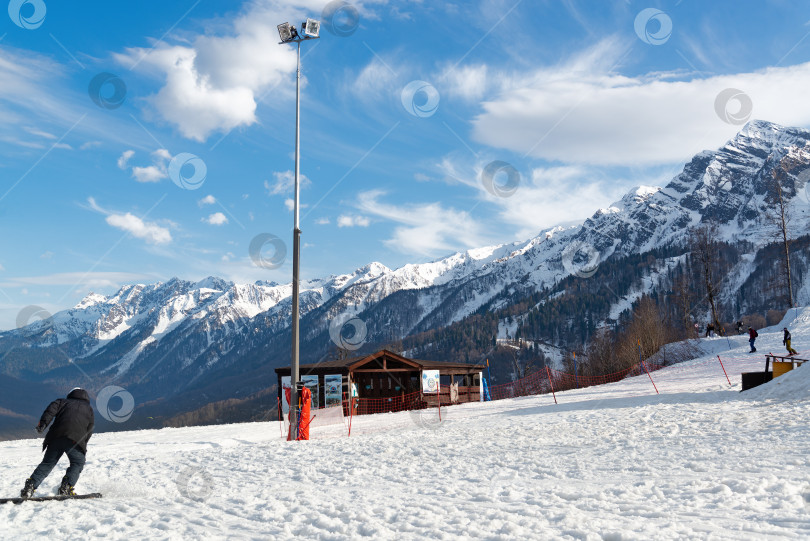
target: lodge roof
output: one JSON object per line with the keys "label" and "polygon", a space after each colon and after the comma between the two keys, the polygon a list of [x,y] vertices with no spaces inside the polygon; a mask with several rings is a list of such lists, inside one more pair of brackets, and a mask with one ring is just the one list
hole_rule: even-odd
{"label": "lodge roof", "polygon": [[[415,370],[460,370],[477,371],[486,369],[486,365],[453,362],[421,360],[408,358],[384,349],[369,355],[304,364],[299,365],[299,370],[303,372],[324,371],[330,369],[351,372],[356,368],[384,357],[389,360],[393,360],[412,365]],[[291,370],[290,366],[276,368],[274,372],[289,374]]]}

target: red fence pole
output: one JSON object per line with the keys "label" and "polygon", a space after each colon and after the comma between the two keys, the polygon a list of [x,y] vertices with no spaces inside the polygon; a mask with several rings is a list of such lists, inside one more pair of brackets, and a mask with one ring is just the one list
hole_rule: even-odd
{"label": "red fence pole", "polygon": [[655,389],[657,394],[660,394],[657,389],[657,387],[654,382],[649,371],[647,369],[645,364],[642,359],[641,364],[643,365],[642,366],[649,377]]}
{"label": "red fence pole", "polygon": [[437,398],[439,413],[439,420],[441,424],[441,411],[440,392],[441,386],[439,381],[437,384]]}
{"label": "red fence pole", "polygon": [[546,366],[547,374],[548,379],[550,384],[555,404],[558,404],[556,400],[556,396],[554,390],[552,381],[550,376],[550,372],[548,366]]}
{"label": "red fence pole", "polygon": [[351,387],[350,386],[349,395],[350,420],[349,424],[348,437],[350,437],[351,433],[352,422],[353,416],[354,402],[354,398],[352,395],[351,391]]}
{"label": "red fence pole", "polygon": [[283,410],[281,404],[281,398],[277,399],[277,405],[279,421],[280,435],[283,439]]}
{"label": "red fence pole", "polygon": [[640,343],[640,339],[637,339],[637,342],[639,350],[639,355],[640,363],[650,379],[655,389],[657,394],[660,394],[657,389],[657,387],[654,382],[649,371],[647,369],[642,357],[642,349]]}
{"label": "red fence pole", "polygon": [[731,386],[730,380],[728,377],[727,372],[726,372],[721,359],[719,355],[717,355],[717,357],[720,363],[724,373],[730,386]]}

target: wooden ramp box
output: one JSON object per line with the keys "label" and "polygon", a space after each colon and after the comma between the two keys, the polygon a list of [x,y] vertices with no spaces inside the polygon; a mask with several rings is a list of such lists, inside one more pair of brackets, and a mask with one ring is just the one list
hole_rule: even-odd
{"label": "wooden ramp box", "polygon": [[773,361],[772,365],[773,373],[773,378],[778,377],[792,370],[795,363],[791,362]]}
{"label": "wooden ramp box", "polygon": [[773,379],[773,372],[764,371],[762,372],[754,372],[742,373],[742,391],[750,389],[768,382]]}

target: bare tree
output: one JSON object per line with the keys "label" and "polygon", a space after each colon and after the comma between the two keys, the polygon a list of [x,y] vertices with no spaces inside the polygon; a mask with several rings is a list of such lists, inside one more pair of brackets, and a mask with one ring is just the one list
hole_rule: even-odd
{"label": "bare tree", "polygon": [[787,294],[789,308],[794,308],[794,300],[790,262],[790,225],[792,218],[788,200],[786,196],[786,186],[790,175],[789,171],[797,168],[800,164],[788,154],[780,162],[780,166],[773,170],[773,178],[769,187],[769,198],[773,203],[772,210],[765,214],[775,232],[778,240],[783,246],[783,258],[782,273]]}
{"label": "bare tree", "polygon": [[677,312],[681,322],[684,337],[694,337],[694,330],[692,326],[692,314],[693,293],[690,284],[689,275],[685,272],[676,278],[673,284],[673,298],[674,304],[677,308]]}
{"label": "bare tree", "polygon": [[718,251],[719,245],[717,241],[718,229],[715,223],[709,222],[690,229],[690,248],[693,255],[698,260],[706,291],[706,298],[710,306],[713,324],[718,333],[721,326],[716,305],[716,300],[718,289],[715,275],[718,268],[719,255]]}
{"label": "bare tree", "polygon": [[624,368],[623,362],[617,354],[616,347],[617,338],[610,328],[604,327],[595,332],[588,344],[585,359],[586,363],[582,370],[587,376],[600,376],[619,371]]}

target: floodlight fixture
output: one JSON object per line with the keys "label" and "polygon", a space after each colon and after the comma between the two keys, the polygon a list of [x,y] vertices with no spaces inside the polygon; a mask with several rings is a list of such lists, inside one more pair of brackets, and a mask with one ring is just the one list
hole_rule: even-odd
{"label": "floodlight fixture", "polygon": [[306,22],[302,23],[302,30],[305,35],[310,38],[319,38],[320,23],[319,21],[311,18],[307,18]]}
{"label": "floodlight fixture", "polygon": [[281,41],[284,42],[291,41],[293,38],[292,32],[293,28],[289,23],[286,22],[281,24],[277,25],[278,30]]}

